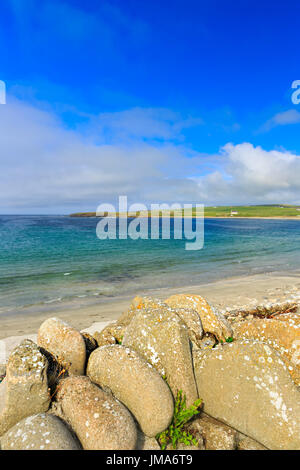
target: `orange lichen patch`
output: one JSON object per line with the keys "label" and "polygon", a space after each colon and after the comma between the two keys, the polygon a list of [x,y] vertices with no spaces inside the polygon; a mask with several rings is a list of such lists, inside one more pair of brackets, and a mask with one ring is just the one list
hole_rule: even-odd
{"label": "orange lichen patch", "polygon": [[291,324],[286,321],[281,321],[273,319],[252,319],[252,320],[241,322],[234,325],[234,337],[238,339],[257,339],[273,347],[282,357],[295,383],[298,385],[300,384],[300,326]]}
{"label": "orange lichen patch", "polygon": [[133,300],[131,304],[131,308],[136,309],[154,308],[158,308],[162,307],[164,303],[158,299],[150,297],[144,297],[136,296]]}
{"label": "orange lichen patch", "polygon": [[204,332],[213,334],[219,341],[223,341],[232,336],[232,331],[231,327],[225,318],[211,306],[209,304],[204,298],[198,295],[194,295],[178,294],[179,295],[174,295],[165,300],[166,304],[173,308],[193,309],[198,313],[201,320]]}
{"label": "orange lichen patch", "polygon": [[161,311],[161,322],[166,317],[172,315],[178,317],[187,327],[190,340],[198,346],[203,336],[203,330],[201,320],[199,314],[195,309],[187,308],[174,308],[157,298],[136,296],[133,300],[128,311],[123,314],[116,323],[119,327],[122,326],[124,331],[127,328],[136,315],[143,310],[147,310],[147,312],[154,311],[158,309]]}
{"label": "orange lichen patch", "polygon": [[123,313],[115,324],[120,327],[120,326],[124,328],[128,326],[136,314],[141,310],[148,308],[161,308],[164,304],[158,299],[153,298],[149,297],[144,297],[136,296],[133,300],[128,310]]}

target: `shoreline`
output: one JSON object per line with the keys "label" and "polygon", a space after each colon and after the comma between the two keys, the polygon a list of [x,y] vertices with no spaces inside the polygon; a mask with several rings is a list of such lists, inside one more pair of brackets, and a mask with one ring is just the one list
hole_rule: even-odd
{"label": "shoreline", "polygon": [[131,302],[135,295],[153,296],[162,300],[176,293],[198,294],[207,299],[209,303],[223,313],[239,309],[250,309],[260,305],[269,305],[287,302],[295,302],[300,304],[300,275],[298,271],[291,271],[283,274],[277,273],[254,274],[249,276],[238,276],[215,281],[210,283],[177,287],[169,287],[143,290],[139,289],[133,294],[102,299],[90,305],[82,305],[79,301],[68,306],[64,305],[51,310],[36,312],[28,312],[24,310],[12,315],[8,313],[0,315],[1,328],[0,335],[0,340],[6,338],[34,334],[36,333],[40,325],[45,319],[55,316],[60,318],[80,330],[88,330],[96,323],[108,323],[118,318],[122,313],[128,309]]}

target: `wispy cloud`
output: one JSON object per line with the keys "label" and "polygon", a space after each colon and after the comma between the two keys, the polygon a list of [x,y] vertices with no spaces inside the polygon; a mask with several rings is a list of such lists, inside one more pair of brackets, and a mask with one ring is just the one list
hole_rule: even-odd
{"label": "wispy cloud", "polygon": [[183,117],[180,113],[164,108],[143,108],[137,107],[125,111],[110,113],[102,113],[96,116],[92,117],[88,123],[88,129],[105,139],[119,140],[126,141],[134,139],[151,140],[161,140],[165,141],[172,140],[185,140],[182,131],[185,129],[200,126],[205,123],[202,119],[189,116]]}
{"label": "wispy cloud", "polygon": [[300,123],[300,112],[294,109],[290,109],[290,110],[276,114],[264,124],[263,125],[259,130],[259,132],[267,132],[273,128],[279,126],[283,126],[291,124],[296,124]]}

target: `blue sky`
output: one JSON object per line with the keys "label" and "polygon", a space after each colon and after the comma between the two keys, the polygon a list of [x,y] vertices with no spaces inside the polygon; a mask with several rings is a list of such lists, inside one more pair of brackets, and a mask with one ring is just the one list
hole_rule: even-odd
{"label": "blue sky", "polygon": [[211,204],[256,203],[300,203],[300,185],[296,177],[300,169],[300,106],[292,103],[292,81],[300,80],[299,29],[300,5],[298,1],[196,0],[109,1],[73,0],[6,0],[1,6],[0,50],[1,54],[0,78],[7,84],[7,105],[0,105],[0,137],[2,141],[0,187],[0,213],[63,213],[75,210],[94,210],[100,202],[113,202],[119,194],[127,194],[131,202],[187,202]]}

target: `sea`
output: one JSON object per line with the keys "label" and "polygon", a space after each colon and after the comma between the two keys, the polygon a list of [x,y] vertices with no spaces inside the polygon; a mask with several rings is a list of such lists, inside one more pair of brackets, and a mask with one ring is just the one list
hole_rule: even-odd
{"label": "sea", "polygon": [[154,289],[205,284],[218,280],[261,273],[277,273],[300,272],[300,220],[268,219],[233,219],[210,218],[204,220],[204,247],[199,250],[186,250],[184,240],[174,239],[174,228],[171,223],[170,239],[99,239],[96,234],[96,229],[99,219],[95,218],[43,215],[26,216],[6,215],[0,217],[0,315],[9,315],[29,309],[39,311],[52,305],[63,306],[80,299],[81,303],[88,305],[101,299],[134,294],[142,291],[146,293]]}

